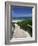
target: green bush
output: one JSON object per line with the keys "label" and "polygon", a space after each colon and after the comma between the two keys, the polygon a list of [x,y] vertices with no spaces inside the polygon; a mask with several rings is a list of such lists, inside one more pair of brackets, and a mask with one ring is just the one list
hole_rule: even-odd
{"label": "green bush", "polygon": [[27,31],[27,29],[29,33],[32,37],[32,28],[28,27],[27,24],[31,25],[32,27],[32,20],[24,20],[20,22],[17,22],[17,23],[20,27],[21,28]]}

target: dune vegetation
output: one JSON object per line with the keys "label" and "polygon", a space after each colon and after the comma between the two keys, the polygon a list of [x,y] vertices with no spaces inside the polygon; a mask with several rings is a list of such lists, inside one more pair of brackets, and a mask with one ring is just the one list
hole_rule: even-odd
{"label": "dune vegetation", "polygon": [[[32,20],[24,20],[20,22],[17,22],[17,24],[20,26],[21,29],[25,30],[25,31],[28,31],[30,35],[32,37]],[[31,25],[29,26],[29,25]],[[31,27],[30,26],[31,26]]]}

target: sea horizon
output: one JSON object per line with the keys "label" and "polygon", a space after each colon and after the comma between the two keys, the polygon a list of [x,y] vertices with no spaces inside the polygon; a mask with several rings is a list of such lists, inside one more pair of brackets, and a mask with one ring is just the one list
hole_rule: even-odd
{"label": "sea horizon", "polygon": [[15,17],[17,18],[13,18],[12,21],[13,22],[20,22],[21,21],[30,19],[31,21],[32,17]]}

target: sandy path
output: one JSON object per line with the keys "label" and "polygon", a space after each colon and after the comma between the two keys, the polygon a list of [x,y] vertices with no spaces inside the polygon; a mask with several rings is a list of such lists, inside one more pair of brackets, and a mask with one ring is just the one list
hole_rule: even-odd
{"label": "sandy path", "polygon": [[26,38],[30,37],[29,33],[28,32],[23,30],[24,29],[20,29],[20,25],[19,27],[16,23],[15,25],[15,30],[14,31],[13,38],[9,41],[13,42],[13,39],[16,38]]}
{"label": "sandy path", "polygon": [[13,38],[21,38],[30,37],[29,33],[25,31],[22,29],[20,29],[20,25],[19,27],[16,23],[15,26],[15,30],[14,31]]}

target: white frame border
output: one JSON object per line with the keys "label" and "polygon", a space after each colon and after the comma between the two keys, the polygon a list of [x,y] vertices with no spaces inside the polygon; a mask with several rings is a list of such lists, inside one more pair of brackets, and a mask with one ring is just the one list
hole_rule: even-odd
{"label": "white frame border", "polygon": [[[32,42],[36,42],[37,41],[37,25],[36,24],[37,24],[37,19],[36,18],[38,17],[34,15],[37,15],[37,4],[34,3],[24,3],[24,2],[9,2],[9,1],[5,3],[5,5],[6,7],[5,7],[6,9],[5,10],[6,12],[5,12],[6,14],[5,14],[6,15],[5,18],[6,20],[5,21],[6,21],[5,26],[6,28],[5,29],[6,31],[5,31],[5,43],[9,44],[8,43],[20,43],[21,42],[22,43],[23,42],[24,43],[25,42],[25,43],[32,43]],[[10,16],[10,7],[11,7],[11,5],[17,5],[17,6],[29,6],[29,7],[35,7],[33,8],[33,15],[32,16],[34,17],[32,19],[33,20],[33,25],[35,25],[33,26],[34,29],[33,29],[34,31],[33,31],[33,39],[31,39],[29,38],[29,40],[28,41],[26,39],[28,39],[28,38],[25,39],[24,37],[22,40],[20,39],[21,41],[18,41],[17,37],[16,40],[14,39],[13,40],[15,40],[15,42],[11,42],[9,41],[11,39],[9,38],[10,37],[10,22],[12,22],[10,21],[11,18],[10,18],[11,16]],[[36,29],[34,28],[34,26],[36,27]],[[34,24],[34,22],[36,23]],[[34,32],[36,33],[34,34]],[[36,22],[35,21],[36,21]]]}

